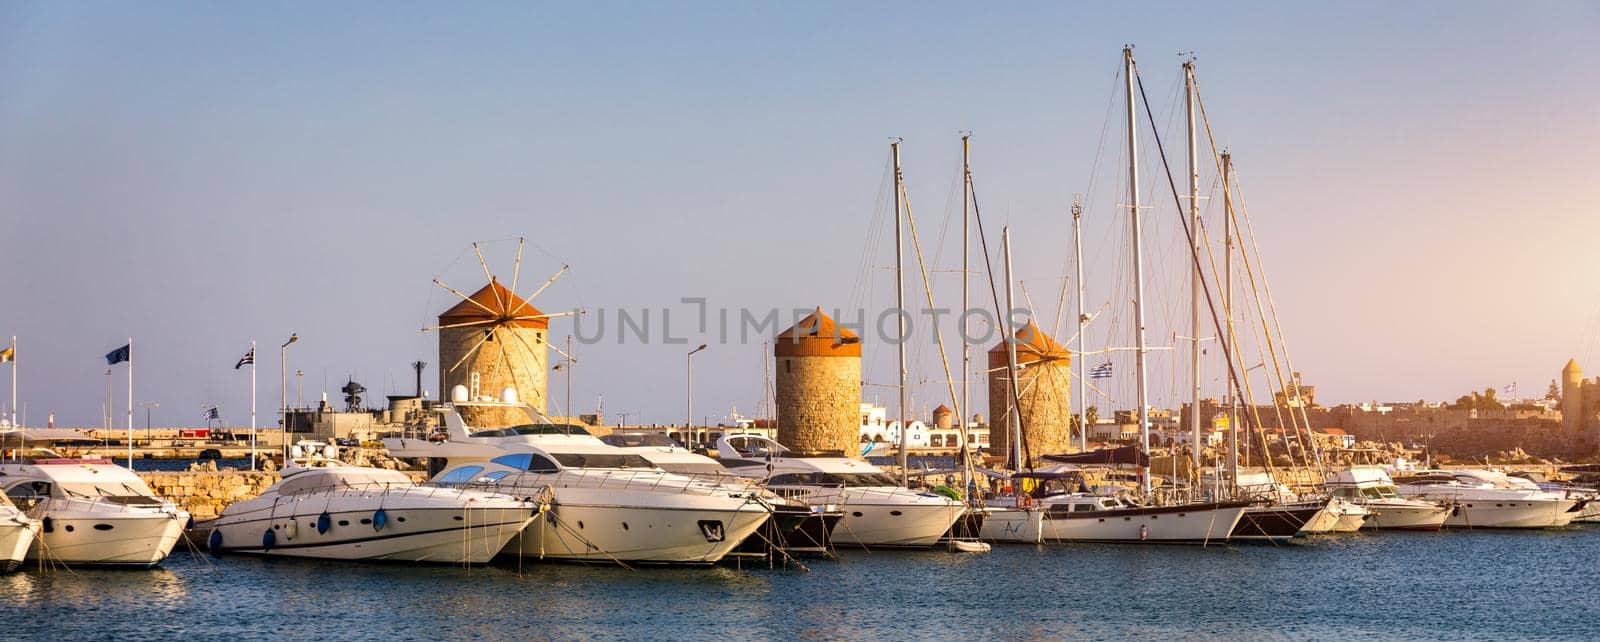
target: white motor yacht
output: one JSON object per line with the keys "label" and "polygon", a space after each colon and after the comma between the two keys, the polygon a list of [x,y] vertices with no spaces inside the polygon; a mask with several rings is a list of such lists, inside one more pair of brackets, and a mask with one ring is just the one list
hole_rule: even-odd
{"label": "white motor yacht", "polygon": [[514,538],[504,553],[534,559],[582,562],[705,565],[716,563],[768,521],[773,511],[759,490],[720,480],[667,473],[640,455],[604,443],[579,426],[539,422],[479,431],[466,426],[455,406],[491,406],[522,409],[532,418],[537,414],[525,405],[491,402],[457,402],[443,410],[447,438],[441,440],[392,438],[383,440],[392,456],[444,462],[428,485],[493,491],[538,502],[542,514]]}
{"label": "white motor yacht", "polygon": [[716,444],[720,462],[736,475],[759,482],[779,495],[802,501],[813,506],[838,505],[845,513],[832,532],[833,544],[871,547],[930,547],[938,543],[967,509],[962,503],[944,495],[910,490],[880,469],[866,462],[839,455],[799,456],[774,440],[756,434],[723,436]]}
{"label": "white motor yacht", "polygon": [[1436,531],[1440,529],[1452,511],[1451,507],[1432,502],[1402,497],[1386,471],[1380,466],[1354,466],[1334,474],[1328,483],[1336,498],[1366,509],[1371,513],[1365,520],[1363,528]]}
{"label": "white motor yacht", "polygon": [[1398,492],[1409,498],[1453,504],[1456,510],[1444,522],[1444,527],[1461,528],[1543,528],[1568,525],[1576,515],[1573,511],[1582,501],[1542,490],[1530,482],[1508,477],[1502,473],[1482,470],[1419,470],[1412,476],[1395,480]]}
{"label": "white motor yacht", "polygon": [[1081,492],[1086,486],[1080,473],[1071,472],[1024,472],[1013,476],[1019,480],[1034,480],[1032,490],[1018,497],[1020,507],[995,511],[984,522],[980,537],[985,540],[1032,543],[1073,542],[1205,544],[1227,542],[1252,501],[1204,502],[1185,502],[1166,505],[1144,505],[1120,495]]}
{"label": "white motor yacht", "polygon": [[[761,535],[750,538],[732,554],[748,557],[775,555],[774,547],[789,553],[827,553],[831,551],[831,533],[845,513],[839,506],[829,505],[812,506],[803,501],[789,499],[768,491],[763,498],[772,506],[773,514]],[[613,432],[600,438],[602,442],[639,455],[667,472],[707,479],[721,479],[729,483],[754,485],[753,481],[736,476],[716,460],[683,447],[663,432],[635,430]]]}
{"label": "white motor yacht", "polygon": [[1539,473],[1533,472],[1509,473],[1510,478],[1527,480],[1543,490],[1564,495],[1570,498],[1584,502],[1575,512],[1572,523],[1600,523],[1600,490],[1593,487],[1552,480]]}
{"label": "white motor yacht", "polygon": [[0,486],[19,509],[40,522],[41,536],[34,539],[27,558],[71,565],[99,565],[149,567],[158,564],[168,556],[189,521],[189,514],[170,502],[156,497],[144,482],[132,472],[105,459],[78,459],[39,457],[25,463],[0,463]]}
{"label": "white motor yacht", "polygon": [[9,572],[17,568],[26,557],[28,551],[38,533],[39,522],[31,518],[10,502],[6,495],[0,495],[0,573]]}
{"label": "white motor yacht", "polygon": [[509,496],[461,489],[417,486],[406,474],[390,470],[340,465],[332,461],[309,467],[292,465],[282,469],[283,478],[258,496],[232,504],[216,519],[196,527],[207,532],[206,545],[213,554],[234,553],[325,559],[451,563],[487,563],[534,518],[535,505]]}

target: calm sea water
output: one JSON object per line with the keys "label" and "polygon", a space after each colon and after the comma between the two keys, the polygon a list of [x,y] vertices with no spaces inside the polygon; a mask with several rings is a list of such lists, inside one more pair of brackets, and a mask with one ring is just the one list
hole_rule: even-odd
{"label": "calm sea water", "polygon": [[1478,639],[1541,638],[1592,639],[1600,634],[1600,527],[1556,531],[1357,535],[1322,538],[1294,546],[1147,547],[1098,545],[997,546],[991,554],[844,551],[838,561],[808,560],[810,570],[640,569],[547,565],[459,568],[208,557],[182,551],[154,571],[21,571],[0,577],[0,638],[48,639],[378,639],[926,639],[1157,638]]}

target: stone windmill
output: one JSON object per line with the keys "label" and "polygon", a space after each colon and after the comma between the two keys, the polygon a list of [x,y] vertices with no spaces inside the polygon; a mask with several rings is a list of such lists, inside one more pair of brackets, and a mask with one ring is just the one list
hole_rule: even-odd
{"label": "stone windmill", "polygon": [[[451,401],[515,401],[528,404],[543,414],[546,410],[548,358],[547,349],[568,356],[547,341],[549,319],[574,314],[570,312],[545,314],[530,303],[568,269],[565,265],[526,298],[516,295],[524,241],[520,237],[510,287],[501,284],[491,272],[478,242],[472,246],[488,283],[469,295],[434,278],[435,284],[457,296],[461,300],[439,315],[437,325],[423,329],[439,332],[440,391],[444,399]],[[472,427],[502,427],[528,423],[527,414],[518,408],[478,408],[461,408],[463,420]]]}

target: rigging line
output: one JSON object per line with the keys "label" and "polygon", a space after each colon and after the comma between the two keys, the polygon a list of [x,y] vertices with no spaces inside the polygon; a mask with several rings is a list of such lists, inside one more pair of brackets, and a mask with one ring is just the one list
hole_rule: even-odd
{"label": "rigging line", "polygon": [[[909,204],[909,199],[903,184],[900,187],[910,236],[924,286],[929,309],[934,309],[934,303],[931,283],[928,278],[928,271],[923,256],[914,221]],[[939,353],[956,418],[963,417],[966,409],[962,408],[959,396],[956,390],[948,356],[937,324],[930,324]],[[964,453],[966,447],[966,433],[965,424],[962,420],[957,432],[960,436],[959,444]],[[903,426],[901,430],[909,430],[909,426]]]}
{"label": "rigging line", "polygon": [[[1116,101],[1118,80],[1121,78],[1122,66],[1120,62],[1114,66],[1113,80],[1111,91],[1107,91],[1107,100],[1094,157],[1082,201],[1084,205],[1082,212],[1087,215],[1089,209],[1086,204],[1092,202],[1104,153],[1109,128]],[[1061,330],[1059,313],[1053,335],[1058,336]],[[1062,271],[1064,275],[1069,272],[1070,264],[1064,258]],[[1084,261],[1085,266],[1091,265],[1089,261]],[[1079,286],[1085,287],[1086,283]]]}
{"label": "rigging line", "polygon": [[[971,194],[971,203],[980,241],[989,288],[994,308],[997,312],[996,323],[1001,329],[1000,335],[1002,341],[1010,341],[1014,340],[1009,331],[1010,324],[1004,320],[1009,316],[1009,310],[1003,310],[998,295],[998,291],[994,279],[994,272],[991,260],[974,180],[968,170],[967,181],[967,188]],[[1014,380],[1005,387],[1009,389],[1012,409],[1020,408],[1020,397]],[[1031,458],[1026,439],[1021,439],[1025,462],[1017,462],[1019,469]],[[1019,437],[1026,434],[1026,426],[1022,425]],[[1020,413],[1018,424],[1022,424]],[[994,444],[993,435],[989,443]],[[994,422],[991,419],[991,433]],[[1008,375],[1008,380],[1013,378]]]}
{"label": "rigging line", "polygon": [[[1240,196],[1240,208],[1243,212],[1247,235],[1254,251],[1256,264],[1262,267],[1262,286],[1272,317],[1273,324],[1276,329],[1279,343],[1282,349],[1285,365],[1293,373],[1292,362],[1289,357],[1286,338],[1283,332],[1280,319],[1271,292],[1260,253],[1260,248],[1253,231],[1253,226],[1245,201],[1242,183],[1239,188]],[[1306,435],[1311,436],[1311,429],[1303,400],[1300,399],[1300,388],[1298,382],[1291,380],[1294,386],[1294,398],[1298,401]],[[1319,469],[1325,468],[1319,451],[1316,451],[1316,464]],[[1285,387],[1286,403],[1289,399],[1288,391],[1282,380],[1282,373],[1279,371],[1280,387]],[[1246,260],[1247,273],[1253,278],[1253,273],[1249,268],[1249,264]],[[1294,415],[1293,407],[1289,411],[1292,419]],[[1307,448],[1306,442],[1302,440],[1302,448]],[[1234,174],[1237,178],[1237,169]],[[1258,297],[1258,307],[1260,302]]]}
{"label": "rigging line", "polygon": [[[1191,247],[1193,246],[1193,232],[1186,217],[1182,216],[1183,210],[1174,179],[1162,144],[1150,109],[1141,78],[1135,73],[1135,80],[1138,85],[1141,99],[1144,104],[1147,117],[1151,120],[1152,136],[1155,141],[1168,184],[1175,202],[1181,223]],[[1225,349],[1228,342],[1222,331],[1222,325],[1216,311],[1216,306],[1209,283],[1201,278],[1200,283],[1214,327],[1217,331],[1218,339]],[[1191,252],[1196,275],[1201,273],[1198,253]],[[1230,361],[1229,365],[1230,377],[1234,379],[1236,388],[1238,384],[1238,376]]]}

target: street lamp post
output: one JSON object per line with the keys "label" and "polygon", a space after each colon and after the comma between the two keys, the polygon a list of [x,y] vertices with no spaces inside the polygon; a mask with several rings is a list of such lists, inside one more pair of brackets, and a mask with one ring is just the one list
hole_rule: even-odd
{"label": "street lamp post", "polygon": [[287,420],[287,389],[286,382],[287,378],[286,357],[287,346],[298,341],[297,333],[292,333],[287,341],[280,346],[280,376],[281,398],[281,431],[280,435],[283,449],[284,462],[286,466],[289,461],[289,428]]}
{"label": "street lamp post", "polygon": [[140,402],[140,406],[146,410],[146,433],[147,447],[152,440],[151,431],[151,409],[161,405],[157,402]]}
{"label": "street lamp post", "polygon": [[692,356],[706,349],[707,344],[701,344],[696,348],[688,352],[686,356],[686,433],[693,436],[694,441],[699,445],[699,437],[698,432],[694,430],[692,419]]}

